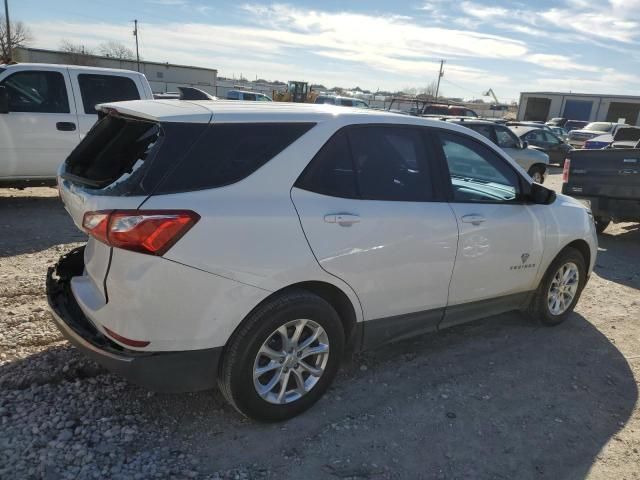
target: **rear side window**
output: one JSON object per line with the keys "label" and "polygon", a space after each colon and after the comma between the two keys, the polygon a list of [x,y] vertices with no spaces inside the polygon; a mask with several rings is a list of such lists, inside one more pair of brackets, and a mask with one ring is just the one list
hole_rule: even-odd
{"label": "rear side window", "polygon": [[117,101],[135,100],[140,99],[139,93],[134,81],[127,77],[112,75],[80,74],[78,80],[85,114],[97,114],[95,106],[99,104]]}
{"label": "rear side window", "polygon": [[296,183],[297,187],[317,193],[336,197],[357,198],[356,181],[356,176],[350,152],[347,135],[347,131],[343,129],[337,133],[323,146],[310,163]]}
{"label": "rear side window", "polygon": [[23,71],[12,74],[1,83],[7,90],[9,98],[9,112],[50,113],[69,113],[70,111],[66,85],[62,74],[58,72],[46,71]]}
{"label": "rear side window", "polygon": [[354,127],[341,130],[331,138],[312,160],[296,183],[297,187],[317,193],[339,197],[392,201],[428,201],[433,199],[433,191],[426,147],[421,129],[407,127],[371,126]]}
{"label": "rear side window", "polygon": [[243,100],[248,101],[255,101],[256,99],[256,95],[251,93],[243,93]]}
{"label": "rear side window", "polygon": [[493,126],[489,125],[480,124],[470,125],[465,125],[464,123],[460,123],[460,124],[469,128],[482,135],[496,144],[496,139],[494,135],[494,130]]}
{"label": "rear side window", "polygon": [[167,176],[156,193],[171,193],[219,187],[237,182],[252,174],[312,128],[316,124],[310,123],[278,123],[234,124],[211,124],[181,162]]}

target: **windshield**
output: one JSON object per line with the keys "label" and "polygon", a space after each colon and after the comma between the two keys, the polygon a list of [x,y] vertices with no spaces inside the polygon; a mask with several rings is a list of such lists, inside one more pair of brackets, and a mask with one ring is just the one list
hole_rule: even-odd
{"label": "windshield", "polygon": [[589,123],[586,127],[585,126],[583,130],[608,132],[612,130],[613,125],[612,123],[600,122]]}

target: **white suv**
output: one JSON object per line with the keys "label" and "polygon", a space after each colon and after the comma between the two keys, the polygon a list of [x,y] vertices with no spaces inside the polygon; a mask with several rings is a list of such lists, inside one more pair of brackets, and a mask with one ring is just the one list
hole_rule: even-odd
{"label": "white suv", "polygon": [[247,417],[278,421],[299,414],[319,399],[333,379],[345,350],[369,347],[510,310],[527,310],[547,325],[562,322],[575,305],[595,263],[597,243],[591,214],[581,203],[532,183],[526,172],[482,136],[458,125],[415,117],[322,105],[230,102],[134,101],[101,106],[105,115],[61,167],[58,180],[61,197],[73,219],[90,237],[87,246],[64,256],[47,277],[49,302],[61,331],[91,358],[133,381],[157,390],[197,390],[215,386],[216,379],[227,400]]}

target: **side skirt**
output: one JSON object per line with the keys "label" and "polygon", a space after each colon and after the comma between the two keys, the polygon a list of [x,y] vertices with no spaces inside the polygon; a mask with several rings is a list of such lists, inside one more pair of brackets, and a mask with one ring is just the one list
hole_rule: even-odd
{"label": "side skirt", "polygon": [[357,326],[363,330],[362,349],[370,349],[388,343],[401,340],[423,334],[440,330],[479,319],[515,310],[522,310],[530,303],[535,291],[507,295],[500,297],[441,308],[366,321]]}

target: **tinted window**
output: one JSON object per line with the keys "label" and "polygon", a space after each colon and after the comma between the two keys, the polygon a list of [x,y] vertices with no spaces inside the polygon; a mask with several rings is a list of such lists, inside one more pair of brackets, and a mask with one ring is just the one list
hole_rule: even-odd
{"label": "tinted window", "polygon": [[349,128],[348,137],[355,167],[358,173],[357,177],[360,197],[364,199],[400,201],[423,201],[433,199],[433,194],[427,164],[427,156],[423,139],[419,129],[411,128],[379,126]]}
{"label": "tinted window", "polygon": [[467,137],[441,132],[440,137],[443,151],[448,165],[455,202],[508,202],[516,199],[519,189],[519,178],[513,169],[493,151]]}
{"label": "tinted window", "polygon": [[520,141],[514,133],[509,129],[505,127],[500,126],[496,126],[495,129],[498,147],[499,146],[502,148],[520,148]]}
{"label": "tinted window", "polygon": [[229,91],[226,98],[232,100],[238,100],[239,96],[239,93],[236,91]]}
{"label": "tinted window", "polygon": [[311,128],[315,124],[307,123],[283,124],[261,124],[214,124],[209,126],[198,141],[174,170],[168,174],[166,180],[161,184],[159,193],[179,192],[218,187],[234,183],[247,177],[281,152]]}
{"label": "tinted window", "polygon": [[482,135],[488,139],[495,143],[496,141],[494,135],[494,131],[493,126],[489,125],[475,124],[477,125],[466,125],[462,122],[460,125],[466,126],[471,129]]}
{"label": "tinted window", "polygon": [[243,100],[248,101],[255,101],[256,99],[256,95],[252,93],[243,93]]}
{"label": "tinted window", "polygon": [[353,106],[353,101],[349,99],[339,99],[339,104],[342,106]]}
{"label": "tinted window", "polygon": [[320,150],[309,164],[297,182],[296,187],[326,195],[347,198],[353,198],[357,196],[355,172],[349,148],[346,130],[343,129],[334,135]]}
{"label": "tinted window", "polygon": [[82,100],[84,107],[84,113],[89,114],[97,114],[95,106],[102,103],[141,99],[134,81],[127,77],[111,75],[79,74],[78,79]]}
{"label": "tinted window", "polygon": [[2,85],[6,87],[9,98],[9,111],[16,112],[59,113],[69,113],[70,111],[66,87],[63,75],[59,72],[39,71],[23,71],[12,74],[3,81]]}

